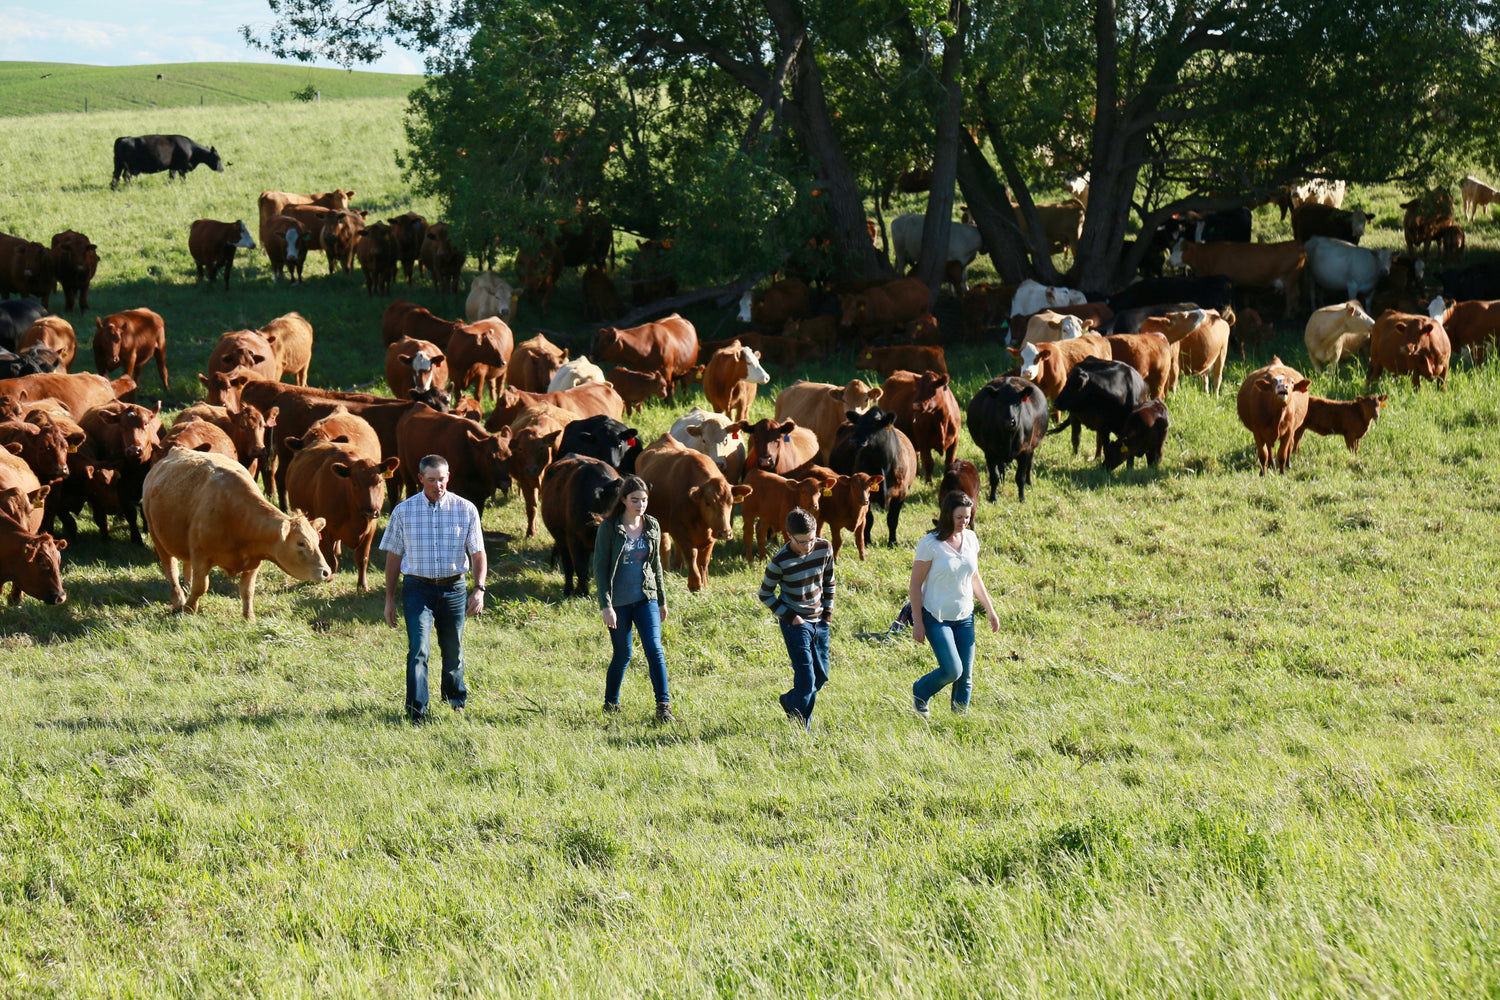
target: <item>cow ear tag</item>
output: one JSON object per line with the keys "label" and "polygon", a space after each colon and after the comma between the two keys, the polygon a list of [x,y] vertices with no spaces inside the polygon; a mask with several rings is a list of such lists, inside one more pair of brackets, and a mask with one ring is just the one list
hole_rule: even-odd
{"label": "cow ear tag", "polygon": [[827,497],[831,496],[833,492],[833,488],[825,488],[821,493],[822,497]]}
{"label": "cow ear tag", "polygon": [[739,440],[741,434],[736,430],[732,435],[732,440]]}
{"label": "cow ear tag", "polygon": [[788,443],[790,442],[790,434],[788,433],[783,435],[783,442]]}
{"label": "cow ear tag", "polygon": [[630,447],[635,447],[637,444],[637,438],[633,437],[628,439],[627,446]]}

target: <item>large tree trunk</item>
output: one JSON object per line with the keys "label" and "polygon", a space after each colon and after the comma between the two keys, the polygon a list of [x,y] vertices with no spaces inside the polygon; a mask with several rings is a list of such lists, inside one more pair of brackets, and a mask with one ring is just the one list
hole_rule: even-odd
{"label": "large tree trunk", "polygon": [[954,186],[957,170],[962,91],[957,77],[964,49],[966,11],[961,0],[954,0],[949,13],[955,31],[945,39],[941,76],[944,100],[935,142],[931,184],[921,240],[922,251],[918,264],[917,274],[934,296],[944,277],[951,235]]}
{"label": "large tree trunk", "polygon": [[969,132],[961,129],[959,133],[957,173],[958,183],[996,271],[1005,283],[1016,284],[1033,275],[1019,229],[1015,226],[1014,215],[1005,189]]}

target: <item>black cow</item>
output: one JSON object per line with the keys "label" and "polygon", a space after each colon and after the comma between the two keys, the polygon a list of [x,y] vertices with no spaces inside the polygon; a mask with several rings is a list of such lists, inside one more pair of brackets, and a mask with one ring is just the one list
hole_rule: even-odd
{"label": "black cow", "polygon": [[966,422],[972,438],[984,454],[988,472],[989,502],[995,502],[999,482],[1011,460],[1016,463],[1016,482],[1019,500],[1024,502],[1026,486],[1030,484],[1034,450],[1046,436],[1050,416],[1045,395],[1034,382],[1004,375],[995,379],[980,389],[970,401],[966,410]]}
{"label": "black cow", "polygon": [[539,497],[543,522],[554,541],[550,559],[551,565],[561,561],[564,578],[564,595],[588,596],[592,556],[598,529],[598,518],[607,515],[618,499],[623,480],[616,470],[598,459],[574,454],[565,455],[552,463],[542,474]]}
{"label": "black cow", "polygon": [[61,358],[56,351],[41,344],[34,344],[18,354],[0,347],[0,379],[16,378],[26,375],[56,372],[64,370]]}
{"label": "black cow", "polygon": [[0,302],[0,348],[12,351],[16,348],[22,335],[36,320],[48,315],[48,311],[39,300],[32,298],[22,298],[14,300],[7,299]]}
{"label": "black cow", "polygon": [[[838,429],[829,461],[831,467],[839,476],[865,473],[882,476],[881,484],[872,499],[873,504],[886,510],[890,547],[895,545],[900,512],[916,473],[917,456],[913,444],[906,435],[894,427],[897,414],[873,407],[862,414],[851,410],[846,413],[846,421]],[[874,517],[867,517],[865,528],[865,543],[869,545]]]}
{"label": "black cow", "polygon": [[114,173],[110,187],[116,190],[121,179],[129,180],[136,175],[168,171],[170,180],[173,176],[185,178],[186,174],[200,164],[208,166],[216,172],[223,172],[223,161],[214,147],[206,148],[185,136],[153,134],[151,135],[117,137],[114,146]]}
{"label": "black cow", "polygon": [[1250,242],[1252,230],[1252,214],[1249,208],[1244,207],[1205,214],[1197,212],[1178,213],[1160,224],[1149,240],[1149,248],[1141,263],[1142,273],[1159,277],[1167,254],[1179,240],[1194,242]]}
{"label": "black cow", "polygon": [[1466,269],[1451,269],[1443,271],[1439,276],[1445,298],[1450,301],[1489,300],[1500,298],[1500,261],[1478,261]]}
{"label": "black cow", "polygon": [[1111,322],[1109,332],[1127,332],[1113,328],[1120,314],[1135,308],[1191,301],[1201,308],[1222,311],[1232,304],[1232,286],[1228,278],[1221,276],[1190,277],[1171,277],[1144,279],[1127,286],[1107,299],[1108,305],[1118,315]]}
{"label": "black cow", "polygon": [[1122,362],[1085,357],[1073,367],[1062,390],[1053,403],[1055,410],[1069,412],[1068,418],[1051,431],[1056,434],[1071,426],[1073,453],[1077,456],[1082,429],[1086,427],[1097,432],[1096,458],[1103,454],[1105,442],[1112,436],[1121,436],[1124,432],[1130,415],[1151,397],[1140,372]]}
{"label": "black cow", "polygon": [[636,460],[642,450],[638,431],[606,415],[597,415],[571,421],[563,430],[558,449],[560,456],[572,453],[600,459],[623,475],[634,474]]}
{"label": "black cow", "polygon": [[1195,302],[1166,302],[1133,308],[1117,314],[1096,332],[1102,335],[1113,334],[1134,334],[1140,332],[1142,324],[1146,318],[1154,316],[1163,316],[1170,312],[1189,311],[1201,307]]}
{"label": "black cow", "polygon": [[1136,457],[1144,457],[1150,467],[1157,465],[1160,460],[1170,423],[1170,415],[1164,403],[1159,400],[1151,400],[1131,412],[1118,439],[1104,441],[1104,467],[1111,471],[1126,462],[1128,468],[1133,469]]}

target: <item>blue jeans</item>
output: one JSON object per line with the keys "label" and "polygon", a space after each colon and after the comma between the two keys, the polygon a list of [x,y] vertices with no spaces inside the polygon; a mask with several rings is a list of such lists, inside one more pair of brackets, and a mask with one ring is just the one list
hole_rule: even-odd
{"label": "blue jeans", "polygon": [[669,703],[669,697],[666,666],[661,641],[661,622],[658,602],[654,598],[614,607],[618,624],[609,630],[613,651],[612,659],[607,670],[604,700],[608,704],[617,704],[622,681],[632,655],[632,625],[639,631],[642,647],[647,660],[650,679],[657,704]]}
{"label": "blue jeans", "polygon": [[952,707],[956,712],[967,708],[972,688],[975,628],[973,615],[954,621],[939,621],[923,609],[922,616],[927,640],[932,649],[938,664],[937,668],[917,680],[913,687],[914,696],[925,702],[947,685],[952,684]]}
{"label": "blue jeans", "polygon": [[429,699],[428,666],[431,648],[431,634],[435,628],[442,658],[441,697],[456,707],[465,705],[467,694],[463,674],[462,641],[468,595],[466,580],[462,577],[449,587],[439,587],[407,576],[403,582],[402,596],[408,641],[405,702],[408,715],[415,718],[426,714]]}
{"label": "blue jeans", "polygon": [[802,624],[794,625],[781,624],[781,629],[793,671],[793,688],[779,697],[780,704],[787,713],[793,713],[805,720],[811,719],[818,693],[828,679],[829,651],[829,625],[824,621],[810,622],[804,620]]}

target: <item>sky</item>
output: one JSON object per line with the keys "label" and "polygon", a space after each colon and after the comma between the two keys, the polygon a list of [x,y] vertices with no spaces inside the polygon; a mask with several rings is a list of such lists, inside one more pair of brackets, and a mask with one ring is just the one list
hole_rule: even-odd
{"label": "sky", "polygon": [[[34,61],[116,66],[187,62],[277,62],[270,54],[252,49],[240,38],[239,25],[269,23],[271,16],[266,0],[26,0],[22,5],[0,0],[0,61]],[[391,48],[379,62],[358,69],[397,73],[421,73],[424,67],[418,54]]]}

